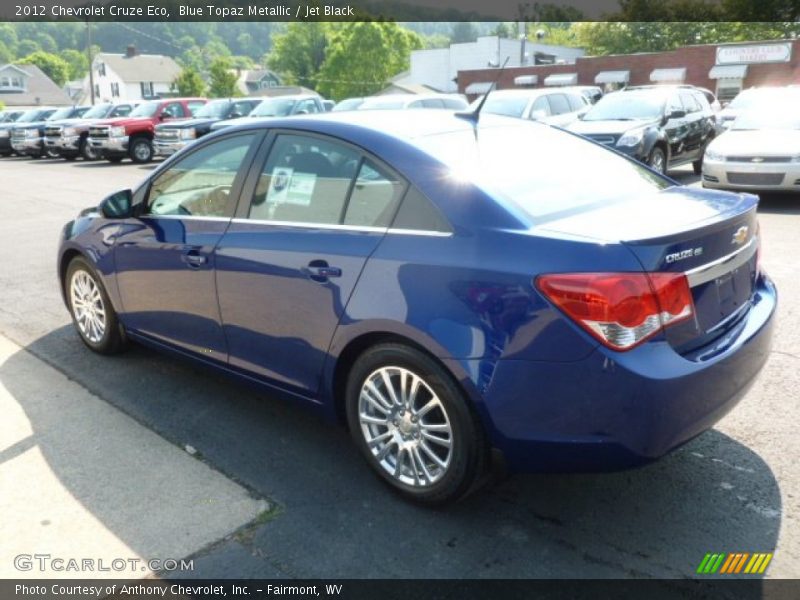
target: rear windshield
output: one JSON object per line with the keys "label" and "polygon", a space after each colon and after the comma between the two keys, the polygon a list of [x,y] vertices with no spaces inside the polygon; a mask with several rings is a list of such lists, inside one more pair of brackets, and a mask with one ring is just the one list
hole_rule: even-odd
{"label": "rear windshield", "polygon": [[540,124],[524,121],[513,126],[500,126],[479,129],[477,137],[469,129],[415,139],[417,145],[450,168],[450,175],[454,180],[474,183],[495,197],[515,204],[538,223],[562,217],[591,206],[599,206],[636,195],[643,195],[675,185],[668,179],[660,176],[647,168],[612,151],[574,135]]}

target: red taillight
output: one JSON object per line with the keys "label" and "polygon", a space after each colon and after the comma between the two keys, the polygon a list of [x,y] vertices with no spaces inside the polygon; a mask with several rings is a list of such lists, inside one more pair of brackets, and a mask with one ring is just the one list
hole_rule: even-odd
{"label": "red taillight", "polygon": [[571,273],[538,276],[535,284],[541,292],[562,311],[606,346],[615,350],[628,350],[670,325],[691,317],[694,312],[691,292],[685,275],[676,273]]}

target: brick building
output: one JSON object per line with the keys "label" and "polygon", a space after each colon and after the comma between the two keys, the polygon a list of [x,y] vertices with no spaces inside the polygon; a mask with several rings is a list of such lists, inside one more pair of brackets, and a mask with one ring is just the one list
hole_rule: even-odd
{"label": "brick building", "polygon": [[[742,89],[754,86],[800,84],[800,40],[782,40],[727,44],[715,44],[691,46],[665,52],[576,58],[575,64],[538,65],[506,69],[499,78],[497,89],[513,89],[559,85],[598,85],[607,89],[629,85],[641,85],[657,83],[685,83],[707,88],[717,93],[721,101],[730,100]],[[458,91],[473,99],[476,95],[482,93],[497,76],[498,69],[479,69],[458,71]]]}

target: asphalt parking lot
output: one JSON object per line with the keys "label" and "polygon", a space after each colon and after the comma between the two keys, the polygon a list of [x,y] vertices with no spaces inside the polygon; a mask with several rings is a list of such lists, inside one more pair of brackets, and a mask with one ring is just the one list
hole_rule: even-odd
{"label": "asphalt parking lot", "polygon": [[[770,360],[746,399],[716,427],[659,462],[634,471],[586,475],[515,475],[445,510],[427,510],[399,500],[373,476],[343,432],[300,408],[169,357],[139,347],[110,359],[90,353],[78,340],[60,297],[54,270],[58,237],[62,224],[109,193],[136,184],[153,166],[0,158],[0,246],[4,263],[0,273],[0,334],[16,345],[0,365],[0,383],[19,408],[31,432],[29,445],[13,449],[0,426],[0,473],[38,448],[53,480],[112,538],[143,555],[166,551],[150,539],[159,534],[181,537],[209,528],[187,546],[198,577],[352,577],[423,578],[632,577],[682,578],[691,576],[707,552],[775,552],[767,577],[800,578],[800,438],[796,431],[800,418],[800,262],[800,196],[775,196],[762,198],[763,264],[780,288],[779,322]],[[167,478],[143,495],[139,481],[149,476],[131,460],[110,468],[130,489],[130,495],[105,494],[77,476],[104,453],[78,452],[81,447],[101,448],[115,436],[98,435],[111,418],[99,409],[83,411],[73,419],[59,419],[60,401],[41,402],[42,389],[27,385],[40,371],[95,398],[127,415],[113,427],[143,427],[180,453],[189,444],[214,475],[197,473],[222,490],[213,513],[237,510],[237,519],[220,524],[197,508],[196,496],[205,493],[194,478],[181,489],[181,500],[170,500],[183,480]],[[8,532],[19,509],[19,494],[0,497],[0,531]],[[84,444],[40,447],[60,432],[74,437],[75,418],[83,425]],[[41,537],[31,536],[29,547],[3,534],[3,546],[34,553]],[[672,174],[685,184],[697,184],[697,177],[685,170]],[[247,506],[238,489],[257,504]],[[219,474],[237,488],[225,487]],[[141,509],[132,516],[131,502]]]}

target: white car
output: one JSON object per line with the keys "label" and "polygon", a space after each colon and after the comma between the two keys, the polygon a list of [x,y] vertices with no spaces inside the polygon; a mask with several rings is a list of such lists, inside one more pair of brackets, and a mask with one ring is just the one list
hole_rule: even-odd
{"label": "white car", "polygon": [[730,127],[738,116],[751,110],[772,111],[771,106],[792,101],[800,103],[800,88],[790,87],[771,87],[749,88],[741,92],[717,114],[717,121],[724,130]]}
{"label": "white car", "polygon": [[[490,92],[481,112],[540,121],[548,124],[562,127],[570,124],[587,111],[592,105],[584,95],[578,90],[551,88],[534,89],[502,90]],[[472,109],[480,102],[479,98],[471,105]]]}
{"label": "white car", "polygon": [[771,111],[751,111],[739,116],[728,131],[712,141],[706,149],[702,166],[702,185],[708,188],[759,191],[783,191],[800,192],[800,103],[772,106]]}
{"label": "white car", "polygon": [[364,98],[363,102],[357,106],[357,110],[388,110],[428,108],[439,109],[462,110],[468,107],[467,103],[461,96],[453,94],[388,94]]}

